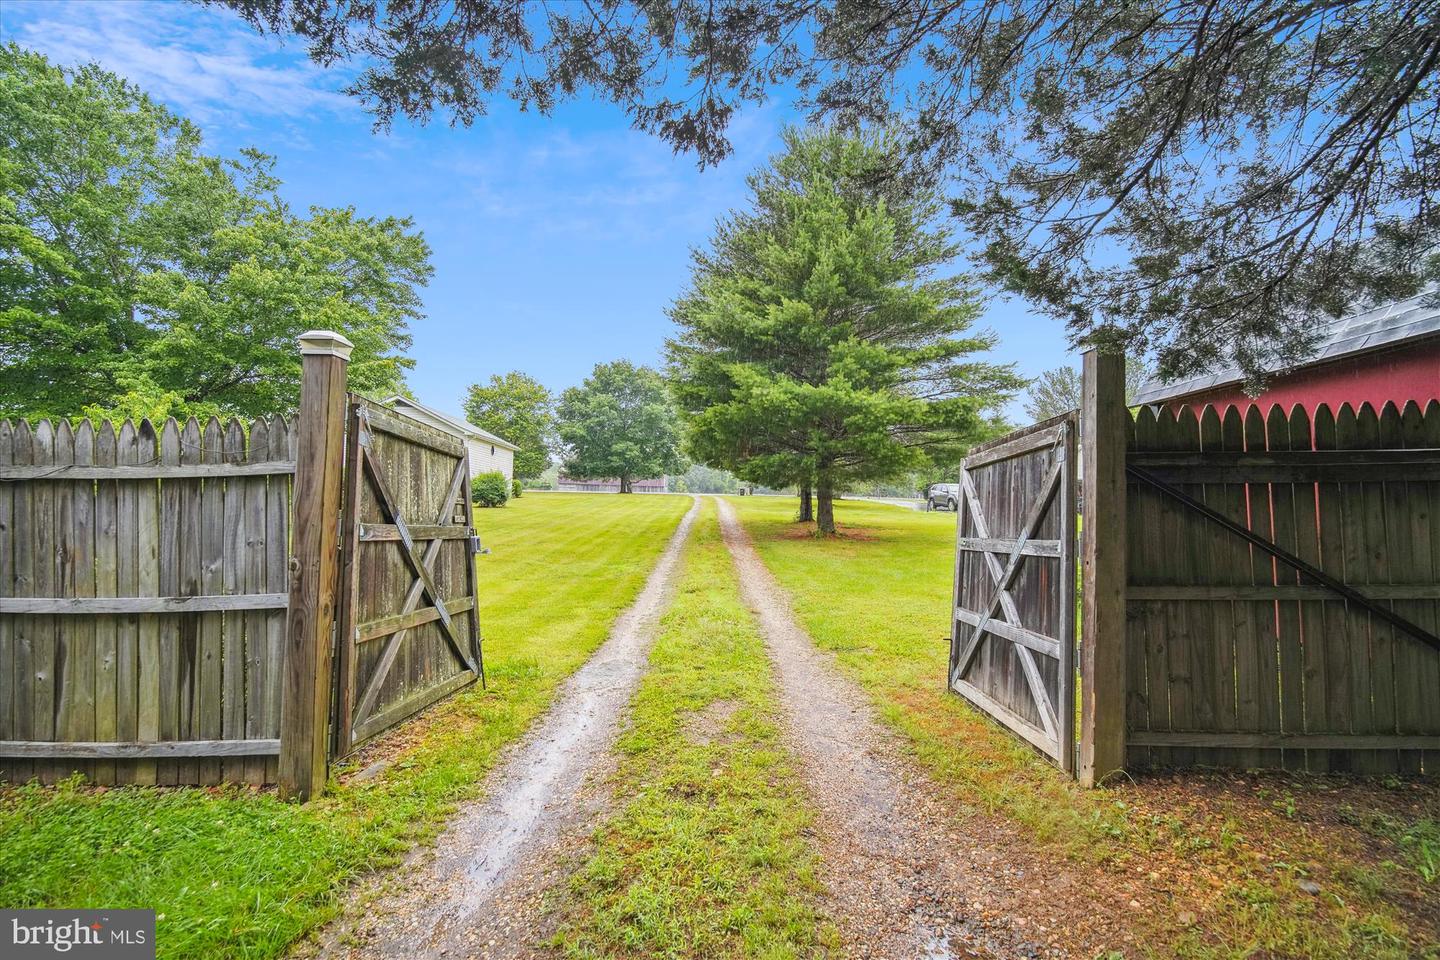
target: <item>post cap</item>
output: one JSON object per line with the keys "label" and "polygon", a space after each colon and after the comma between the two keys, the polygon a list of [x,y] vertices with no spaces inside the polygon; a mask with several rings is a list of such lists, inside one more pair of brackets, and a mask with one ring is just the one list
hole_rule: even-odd
{"label": "post cap", "polygon": [[328,330],[311,330],[300,335],[298,339],[301,355],[324,355],[335,356],[348,362],[354,344],[340,333]]}

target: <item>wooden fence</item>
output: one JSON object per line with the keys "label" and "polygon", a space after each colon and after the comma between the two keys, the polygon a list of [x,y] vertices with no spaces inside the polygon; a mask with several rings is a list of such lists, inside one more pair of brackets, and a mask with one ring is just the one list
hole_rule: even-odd
{"label": "wooden fence", "polygon": [[[1123,357],[1085,353],[1080,413],[1081,535],[1078,780],[1092,787],[1128,768],[1239,767],[1378,774],[1440,773],[1440,403],[1286,410],[1282,408],[1127,409]],[[960,674],[986,631],[1043,653],[1073,634],[1068,575],[1030,580],[1029,608],[1047,610],[1046,628],[1019,629],[1010,610],[996,623],[1006,587],[1029,553],[1065,556],[1064,533],[1035,529],[1024,507],[1042,503],[1038,474],[987,478],[973,469],[1033,452],[1033,435],[1051,427],[1048,421],[980,447],[960,475],[969,512],[1005,518],[1003,536],[960,517],[949,684],[1069,770],[1064,744],[1022,700],[1006,699]],[[1065,684],[1040,684],[1032,675],[1029,686],[1052,698],[1061,718],[1075,708]],[[1006,664],[995,676],[1015,680],[1014,664]],[[976,561],[1005,552],[1008,564]]]}
{"label": "wooden fence", "polygon": [[1124,769],[1203,766],[1413,774],[1440,770],[1440,404],[1328,409],[1140,409],[1133,417],[1125,406],[1123,358],[1090,352],[1084,358],[1082,409],[1082,631],[1079,649],[1081,698],[1079,779],[1092,786]]}
{"label": "wooden fence", "polygon": [[1423,410],[1414,404],[1374,408],[1237,410],[1139,410],[1129,437],[1125,659],[1127,765],[1132,768],[1203,765],[1388,773],[1433,772],[1440,764],[1440,511],[1440,403]]}
{"label": "wooden fence", "polygon": [[78,770],[97,783],[215,784],[223,779],[259,783],[274,781],[278,756],[290,493],[295,434],[279,417],[247,424],[231,421],[104,424],[0,421],[0,779],[54,781]]}
{"label": "wooden fence", "polygon": [[342,538],[336,672],[337,706],[333,727],[336,755],[347,755],[358,745],[433,702],[481,678],[478,612],[475,591],[475,541],[471,524],[469,458],[463,441],[354,396],[348,403],[348,460],[354,465],[347,475],[342,526],[348,534]]}
{"label": "wooden fence", "polygon": [[[345,393],[350,342],[327,330],[303,334],[301,409],[293,420],[104,425],[0,421],[0,780],[52,782],[77,772],[101,784],[279,783],[283,795],[305,799],[324,789],[329,759],[464,685],[481,673],[468,467],[462,442],[380,408],[357,420],[347,455],[346,414],[365,405]],[[342,655],[339,675],[331,669],[337,644]]]}

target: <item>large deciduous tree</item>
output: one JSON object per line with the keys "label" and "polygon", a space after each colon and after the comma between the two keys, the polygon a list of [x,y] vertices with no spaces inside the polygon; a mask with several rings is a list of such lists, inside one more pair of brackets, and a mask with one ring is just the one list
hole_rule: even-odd
{"label": "large deciduous tree", "polygon": [[521,479],[536,479],[551,466],[550,451],[555,425],[553,400],[548,388],[521,371],[512,371],[502,375],[492,375],[487,384],[473,384],[468,388],[464,409],[467,421],[503,437],[520,448],[515,455],[514,472]]}
{"label": "large deciduous tree", "polygon": [[991,278],[1067,322],[1073,338],[1158,356],[1161,374],[1178,377],[1231,360],[1254,376],[1307,355],[1320,330],[1318,313],[1342,311],[1361,298],[1409,295],[1440,273],[1440,9],[1433,0],[1139,0],[915,0],[804,2],[793,0],[595,0],[582,4],[495,0],[351,3],[347,0],[207,0],[231,7],[262,29],[298,35],[319,63],[355,60],[363,67],[351,88],[383,122],[441,112],[468,124],[499,90],[542,111],[588,88],[624,107],[635,123],[710,164],[730,152],[726,129],[740,106],[795,87],[818,117],[908,120],[913,153],[927,170],[961,173],[956,209],[976,238],[971,252],[988,266]]}
{"label": "large deciduous tree", "polygon": [[265,414],[297,407],[300,365],[294,338],[309,327],[340,330],[355,343],[349,374],[354,389],[376,395],[403,389],[408,322],[422,315],[417,289],[430,278],[429,249],[407,219],[360,217],[351,209],[314,209],[300,217],[280,198],[271,158],[253,150],[232,161],[203,153],[200,132],[124,80],[93,65],[68,72],[12,44],[0,47],[0,308],[0,415],[55,416],[112,412]]}
{"label": "large deciduous tree", "polygon": [[957,251],[950,233],[938,220],[938,196],[906,179],[895,140],[887,134],[788,130],[785,151],[750,179],[751,207],[720,222],[710,248],[696,254],[691,288],[671,309],[680,332],[667,346],[676,399],[688,424],[688,452],[695,458],[765,485],[814,484],[818,529],[834,533],[833,496],[851,482],[894,477],[938,457],[947,460],[992,432],[998,405],[1022,384],[1009,368],[978,361],[972,355],[994,345],[993,335],[971,331],[979,306],[962,278],[947,272]]}
{"label": "large deciduous tree", "polygon": [[582,385],[562,392],[557,413],[558,433],[566,452],[563,468],[568,476],[585,479],[619,478],[621,493],[630,493],[633,479],[680,471],[685,465],[680,453],[680,430],[676,414],[661,376],[652,369],[623,360],[597,365]]}

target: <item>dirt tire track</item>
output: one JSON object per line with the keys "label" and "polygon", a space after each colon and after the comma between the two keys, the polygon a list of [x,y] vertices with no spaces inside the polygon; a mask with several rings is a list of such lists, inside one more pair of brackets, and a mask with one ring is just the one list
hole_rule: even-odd
{"label": "dirt tire track", "polygon": [[[760,559],[729,502],[719,500],[722,534],[739,572],[743,596],[757,617],[775,669],[790,748],[799,759],[817,815],[822,877],[829,891],[829,912],[839,926],[851,956],[907,958],[1069,956],[1071,947],[1091,956],[1097,941],[1111,941],[1112,932],[1077,931],[1055,907],[1084,894],[1085,882],[1047,858],[1027,856],[1019,861],[1007,844],[990,842],[991,829],[968,836],[906,757],[898,736],[880,725],[866,692],[836,672],[831,656],[820,651],[794,617],[787,595]],[[1094,910],[1117,912],[1114,902],[1091,905]]]}
{"label": "dirt tire track", "polygon": [[613,765],[611,750],[620,717],[647,666],[649,648],[678,580],[681,556],[702,501],[693,497],[691,508],[682,519],[636,600],[617,618],[605,643],[561,685],[551,706],[531,730],[511,748],[492,775],[484,797],[463,805],[434,844],[358,890],[345,920],[336,922],[298,954],[334,957],[456,958],[525,956],[543,934],[540,901],[571,858],[566,850],[577,846],[609,803],[603,775]]}

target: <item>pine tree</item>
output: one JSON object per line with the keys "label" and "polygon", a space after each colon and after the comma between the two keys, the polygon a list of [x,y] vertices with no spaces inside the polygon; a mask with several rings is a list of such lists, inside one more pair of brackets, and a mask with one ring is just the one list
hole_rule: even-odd
{"label": "pine tree", "polygon": [[696,252],[691,288],[671,310],[681,332],[667,344],[673,390],[688,426],[689,454],[696,459],[767,486],[814,484],[817,525],[822,533],[834,533],[833,497],[850,482],[892,477],[917,468],[933,456],[948,457],[993,432],[997,407],[1023,384],[1008,367],[970,359],[995,344],[993,335],[970,330],[980,307],[960,276],[941,272],[953,262],[956,245],[938,219],[939,199],[906,179],[895,141],[885,133],[848,134],[826,128],[812,132],[786,131],[784,152],[751,178],[752,207],[720,222],[709,250]]}

